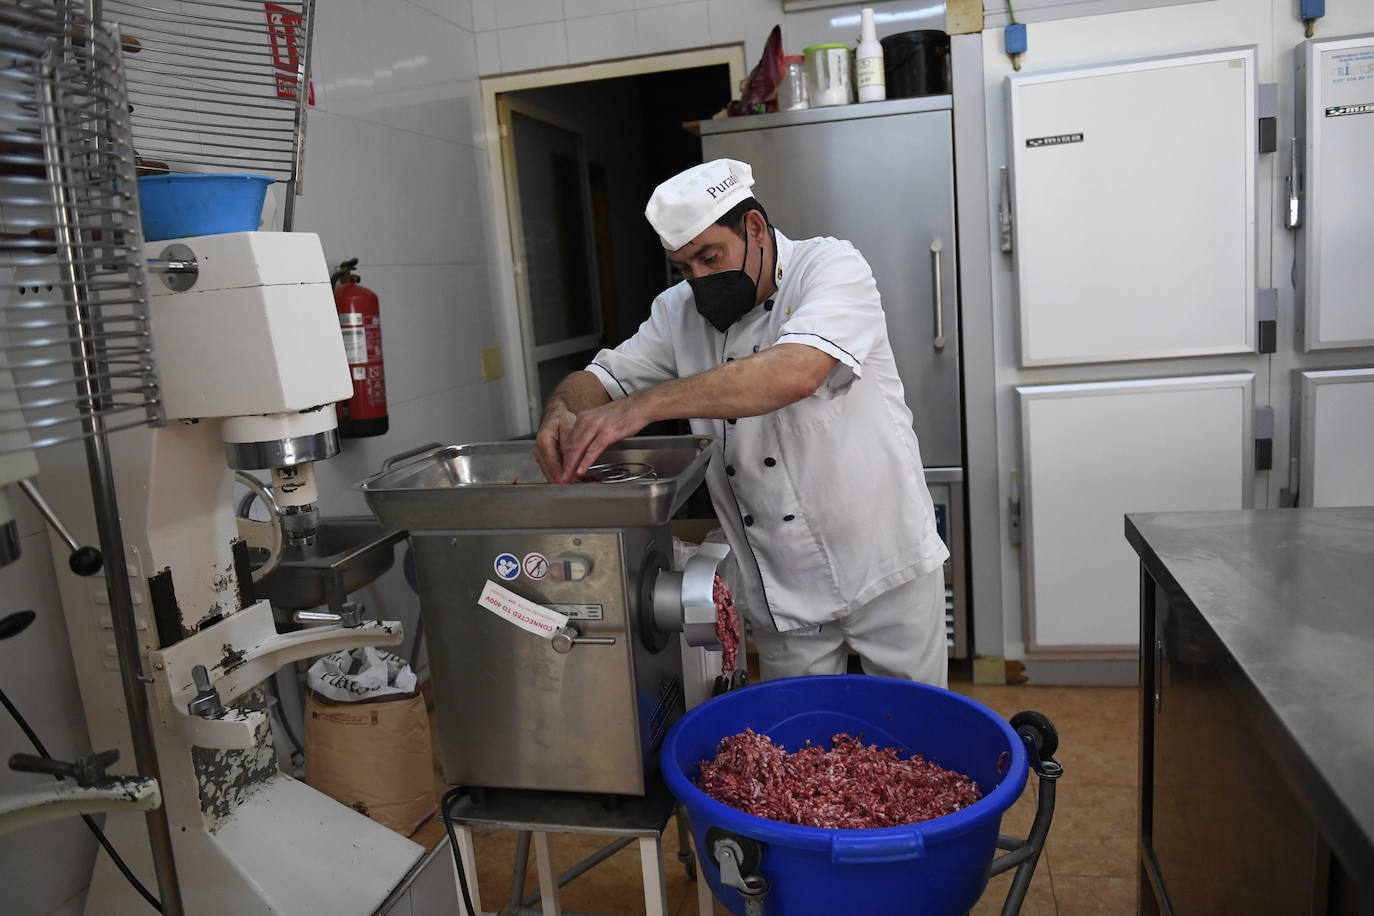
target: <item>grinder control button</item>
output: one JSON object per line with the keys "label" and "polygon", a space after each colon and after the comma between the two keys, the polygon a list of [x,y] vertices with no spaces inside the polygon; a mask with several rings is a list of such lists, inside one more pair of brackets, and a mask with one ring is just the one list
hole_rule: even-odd
{"label": "grinder control button", "polygon": [[555,557],[550,560],[549,578],[556,581],[579,581],[585,579],[591,572],[593,564],[590,558],[580,555],[569,554]]}

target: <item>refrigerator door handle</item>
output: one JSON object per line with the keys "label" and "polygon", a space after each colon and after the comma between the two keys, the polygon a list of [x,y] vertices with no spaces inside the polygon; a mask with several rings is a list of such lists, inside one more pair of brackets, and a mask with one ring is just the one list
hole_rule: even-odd
{"label": "refrigerator door handle", "polygon": [[937,239],[931,243],[930,247],[934,293],[934,349],[938,351],[943,350],[946,342],[943,327],[942,287],[940,258],[942,250],[942,242]]}

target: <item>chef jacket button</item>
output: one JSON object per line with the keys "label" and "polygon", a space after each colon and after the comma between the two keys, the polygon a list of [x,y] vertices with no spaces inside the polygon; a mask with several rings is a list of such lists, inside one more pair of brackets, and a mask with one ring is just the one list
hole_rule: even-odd
{"label": "chef jacket button", "polygon": [[743,521],[746,527],[753,526],[754,522],[752,515],[744,515]]}
{"label": "chef jacket button", "polygon": [[771,311],[774,305],[774,300],[769,298],[764,304],[765,311]]}
{"label": "chef jacket button", "polygon": [[795,519],[795,515],[789,514],[784,516],[782,520],[786,522],[789,522]]}
{"label": "chef jacket button", "polygon": [[736,471],[733,465],[727,465],[725,470],[728,476],[735,476]]}
{"label": "chef jacket button", "polygon": [[764,460],[764,465],[770,468],[775,466],[777,462],[775,458],[771,457],[766,457]]}

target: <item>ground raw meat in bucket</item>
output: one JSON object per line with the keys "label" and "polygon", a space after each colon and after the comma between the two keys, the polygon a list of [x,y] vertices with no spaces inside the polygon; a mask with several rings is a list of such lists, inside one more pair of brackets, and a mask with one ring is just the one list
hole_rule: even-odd
{"label": "ground raw meat in bucket", "polygon": [[810,744],[791,754],[764,735],[748,730],[721,740],[715,759],[701,762],[697,786],[710,797],[752,815],[787,823],[822,828],[880,828],[926,821],[967,807],[982,797],[977,787],[968,777],[925,760],[920,754],[900,759],[898,749],[864,745],[860,739],[842,733],[833,736],[831,750]]}
{"label": "ground raw meat in bucket", "polygon": [[740,642],[739,622],[735,611],[733,599],[728,587],[718,574],[714,577],[713,596],[717,611],[715,626],[715,634],[723,649],[722,674],[728,674],[735,670],[737,653]]}

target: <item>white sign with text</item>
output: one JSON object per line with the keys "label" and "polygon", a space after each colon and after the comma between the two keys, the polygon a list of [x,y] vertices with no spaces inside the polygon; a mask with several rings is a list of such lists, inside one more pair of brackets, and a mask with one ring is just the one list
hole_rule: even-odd
{"label": "white sign with text", "polygon": [[526,599],[493,581],[488,579],[479,598],[479,605],[528,631],[549,639],[561,628],[567,625],[569,617]]}

